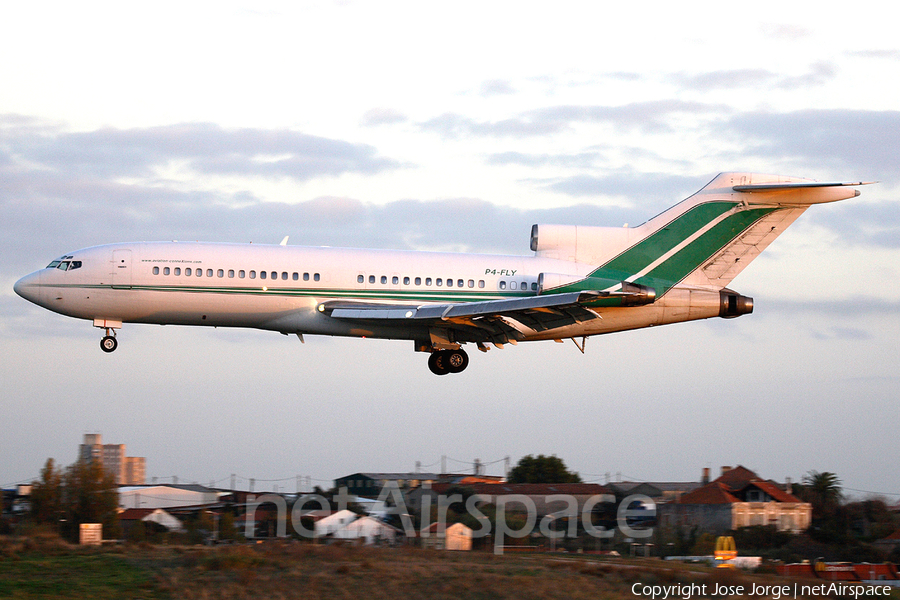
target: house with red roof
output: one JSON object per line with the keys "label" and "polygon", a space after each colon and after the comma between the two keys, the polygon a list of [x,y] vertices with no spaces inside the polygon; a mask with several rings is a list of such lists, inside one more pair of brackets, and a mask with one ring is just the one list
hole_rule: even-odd
{"label": "house with red roof", "polygon": [[697,528],[702,531],[718,534],[743,527],[773,525],[780,531],[798,533],[808,528],[811,520],[812,508],[810,503],[804,502],[791,493],[789,484],[785,489],[774,482],[760,478],[756,473],[742,466],[732,468],[724,467],[720,477],[694,490],[684,494],[675,502],[658,506],[660,524],[664,527]]}

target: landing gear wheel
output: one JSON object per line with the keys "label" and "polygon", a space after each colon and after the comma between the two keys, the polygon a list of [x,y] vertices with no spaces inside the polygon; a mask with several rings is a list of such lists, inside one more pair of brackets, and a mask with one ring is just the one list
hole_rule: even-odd
{"label": "landing gear wheel", "polygon": [[433,351],[428,360],[429,369],[436,375],[445,375],[450,372],[447,362],[445,354],[443,351]]}
{"label": "landing gear wheel", "polygon": [[444,361],[450,373],[459,373],[466,369],[469,363],[469,358],[466,352],[461,349],[456,350],[446,351]]}
{"label": "landing gear wheel", "polygon": [[100,346],[103,351],[107,353],[110,353],[117,349],[117,339],[113,336],[107,335],[101,339]]}

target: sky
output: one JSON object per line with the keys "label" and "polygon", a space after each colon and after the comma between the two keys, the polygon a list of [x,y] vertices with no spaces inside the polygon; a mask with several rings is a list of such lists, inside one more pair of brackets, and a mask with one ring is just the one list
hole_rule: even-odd
{"label": "sky", "polygon": [[[741,464],[765,478],[799,481],[808,471],[834,471],[850,494],[900,500],[900,471],[890,466],[898,454],[900,211],[898,182],[900,45],[894,25],[875,2],[857,2],[852,13],[814,12],[793,3],[758,2],[750,9],[706,1],[663,5],[588,2],[347,2],[23,3],[4,5],[0,41],[0,334],[3,428],[0,438],[0,486],[35,480],[47,458],[70,465],[86,432],[126,446],[128,455],[146,457],[148,481],[212,483],[292,492],[356,472],[439,471],[469,471],[477,458],[495,475],[527,454],[555,454],[586,480],[697,481],[704,467]],[[723,170],[773,173],[831,181],[879,181],[853,200],[812,207],[730,286],[755,300],[754,314],[590,338],[583,356],[573,344],[535,343],[471,354],[470,367],[459,376],[435,377],[409,342],[306,336],[306,342],[265,331],[125,325],[114,354],[99,351],[100,330],[31,305],[13,293],[13,282],[66,252],[103,243],[175,239],[290,244],[527,254],[531,224],[637,225],[696,191]]]}

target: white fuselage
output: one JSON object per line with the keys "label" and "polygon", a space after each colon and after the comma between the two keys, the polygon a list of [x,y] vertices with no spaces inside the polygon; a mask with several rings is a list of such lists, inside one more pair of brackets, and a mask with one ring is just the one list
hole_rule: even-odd
{"label": "white fuselage", "polygon": [[[383,304],[444,304],[536,296],[538,277],[541,273],[561,273],[583,278],[595,267],[589,264],[538,257],[247,244],[152,242],[98,246],[73,252],[59,259],[66,269],[49,267],[26,276],[16,283],[16,292],[39,305],[64,315],[93,320],[99,326],[126,322],[256,328],[289,333],[427,340],[429,332],[414,324],[406,325],[351,322],[333,318],[316,309],[323,302],[342,300]],[[650,306],[598,309],[603,318],[541,332],[524,329],[524,340],[561,339],[717,316],[721,307],[717,290],[688,290],[675,287]]]}

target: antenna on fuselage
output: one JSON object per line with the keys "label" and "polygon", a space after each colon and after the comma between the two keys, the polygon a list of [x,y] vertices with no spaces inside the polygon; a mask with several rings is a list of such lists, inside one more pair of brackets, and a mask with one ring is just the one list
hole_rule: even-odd
{"label": "antenna on fuselage", "polygon": [[286,246],[288,242],[289,236],[285,236],[281,242],[280,243],[281,246]]}

